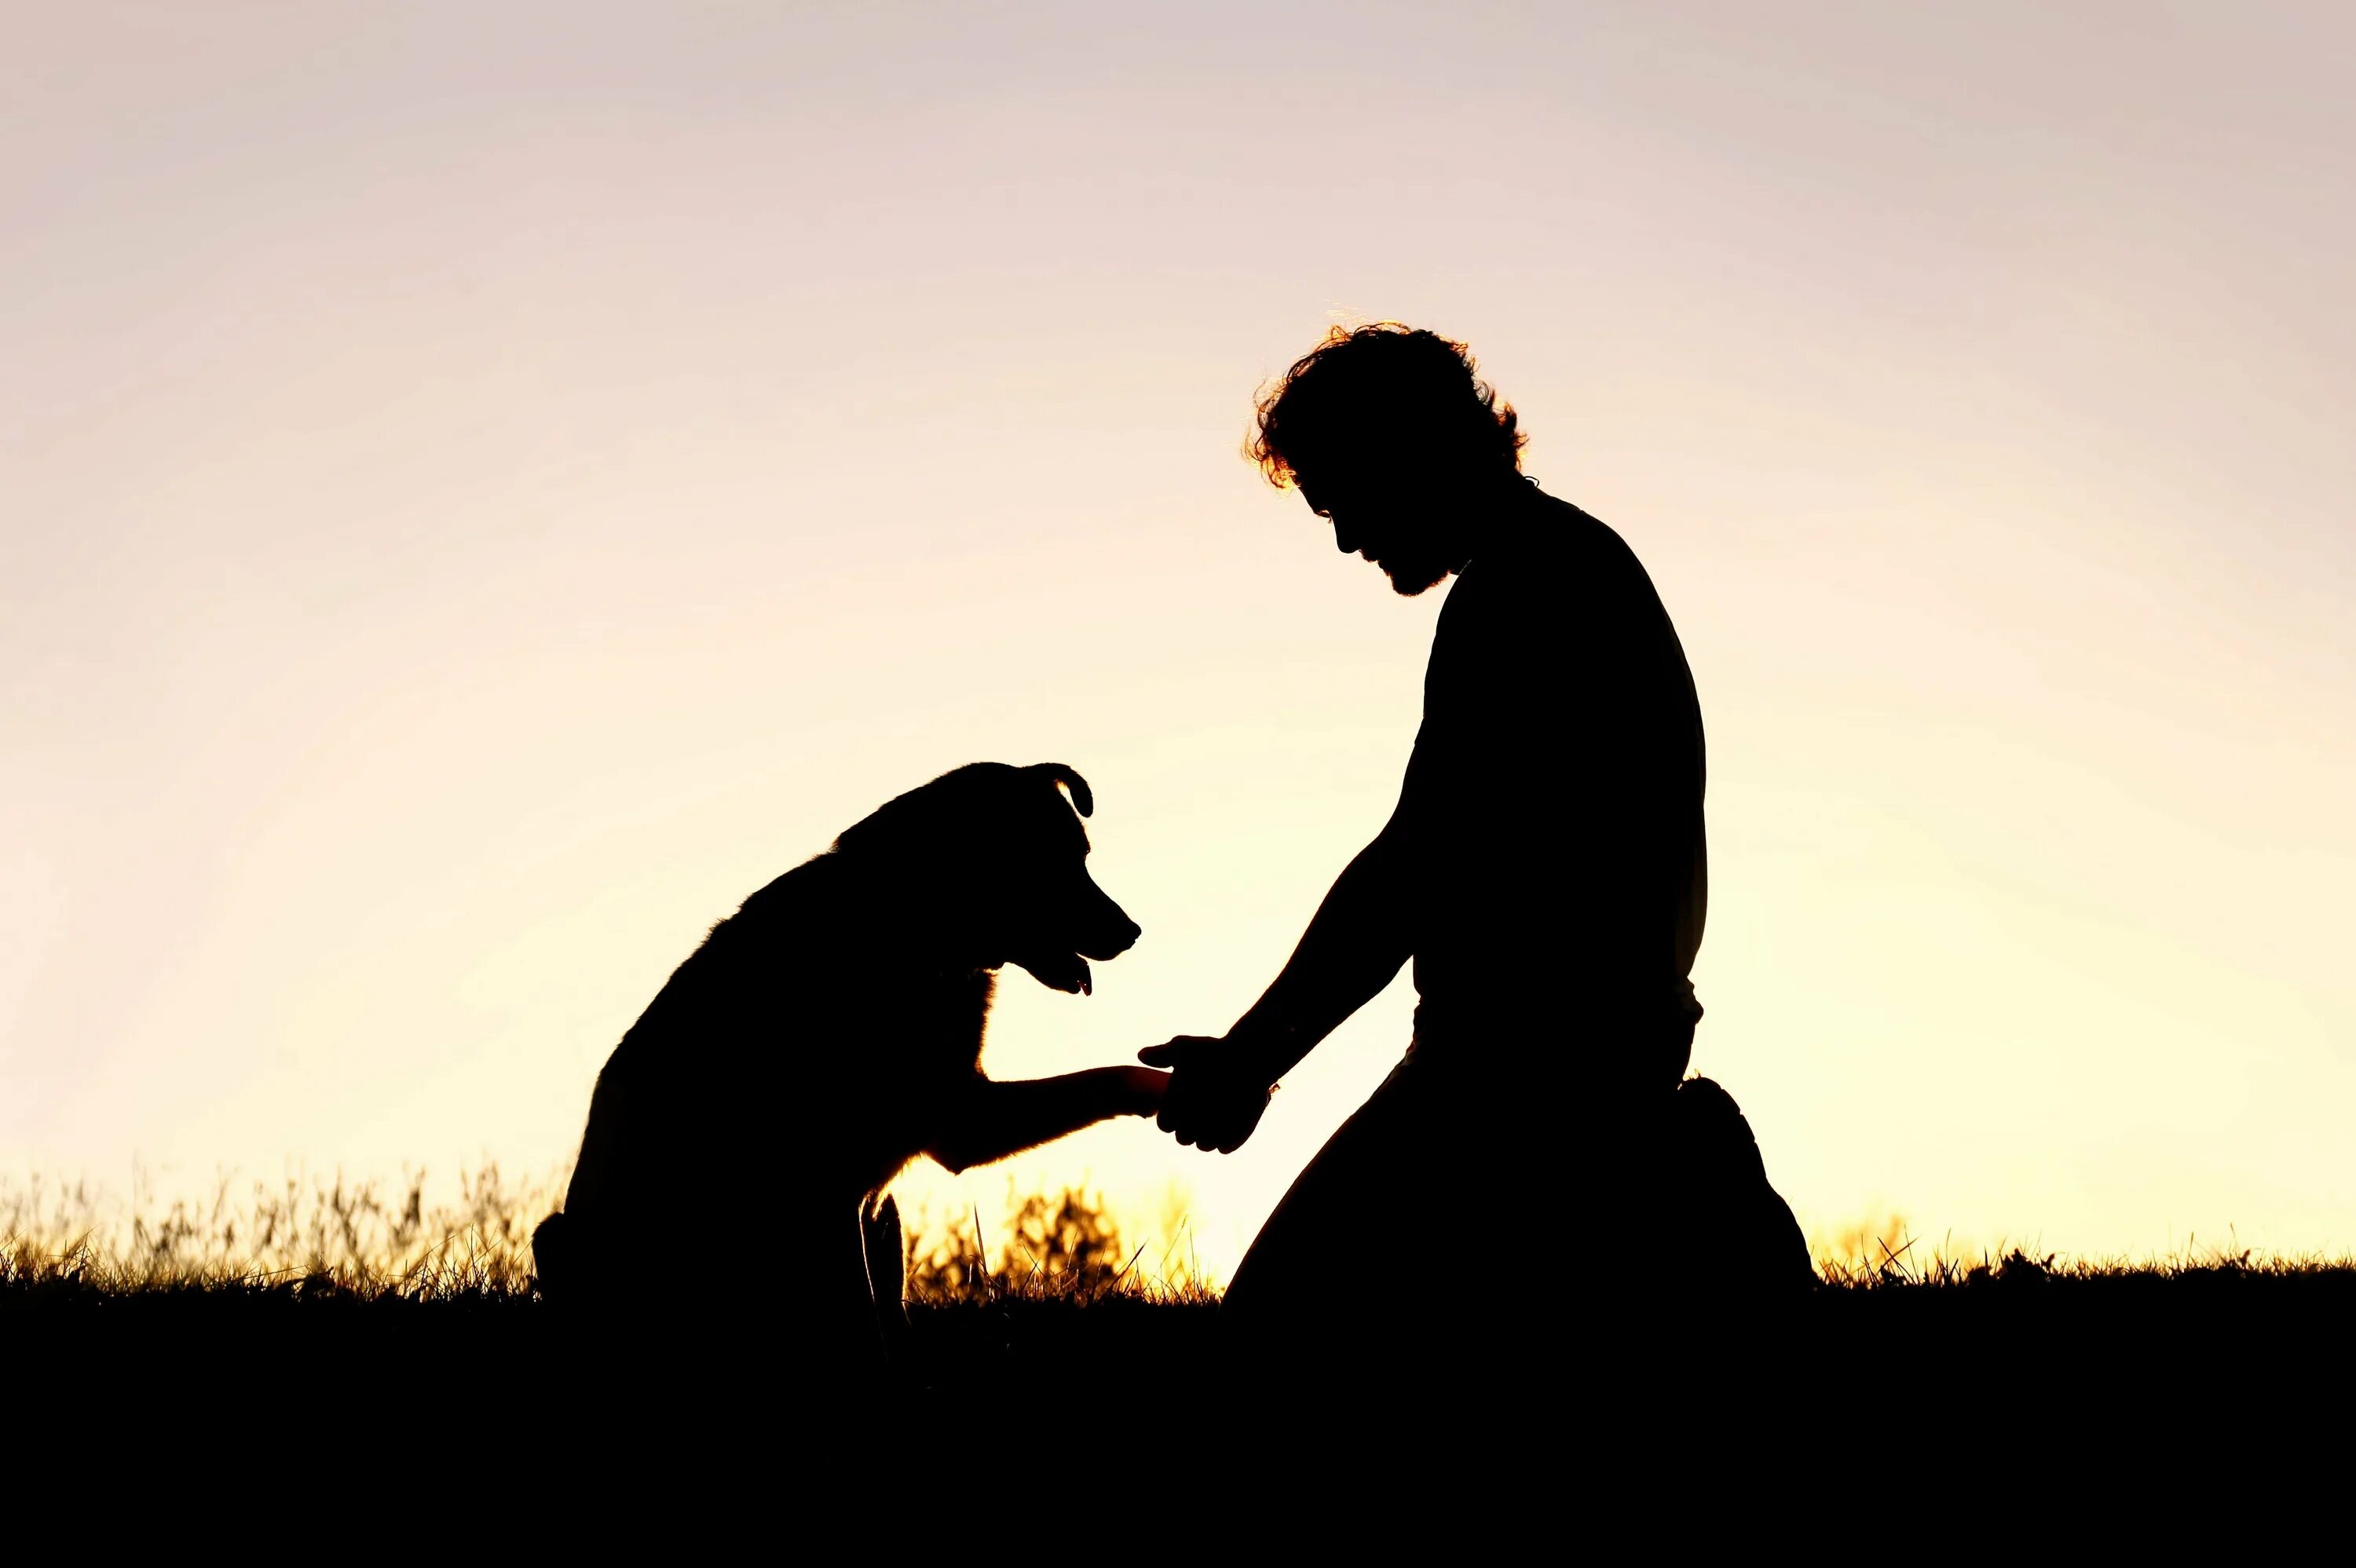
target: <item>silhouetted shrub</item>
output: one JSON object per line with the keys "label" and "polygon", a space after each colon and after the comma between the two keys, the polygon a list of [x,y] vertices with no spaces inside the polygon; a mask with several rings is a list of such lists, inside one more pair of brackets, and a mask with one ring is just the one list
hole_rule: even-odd
{"label": "silhouetted shrub", "polygon": [[1018,1297],[1091,1299],[1132,1285],[1137,1254],[1124,1250],[1117,1222],[1098,1197],[1074,1188],[1055,1195],[1033,1193],[1015,1200],[1002,1234],[999,1261],[993,1267],[978,1214],[961,1217],[928,1236],[911,1230],[908,1241],[907,1294],[913,1301],[941,1305]]}

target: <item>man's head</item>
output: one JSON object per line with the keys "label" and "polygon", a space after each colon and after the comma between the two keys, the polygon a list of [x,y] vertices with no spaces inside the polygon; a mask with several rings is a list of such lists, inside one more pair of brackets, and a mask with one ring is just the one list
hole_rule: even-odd
{"label": "man's head", "polygon": [[1312,509],[1333,523],[1338,548],[1379,564],[1401,594],[1419,594],[1463,564],[1472,548],[1466,516],[1518,478],[1522,436],[1515,411],[1481,380],[1466,347],[1425,330],[1384,322],[1355,329],[1336,328],[1259,400],[1256,431],[1245,448],[1273,485],[1297,486]]}

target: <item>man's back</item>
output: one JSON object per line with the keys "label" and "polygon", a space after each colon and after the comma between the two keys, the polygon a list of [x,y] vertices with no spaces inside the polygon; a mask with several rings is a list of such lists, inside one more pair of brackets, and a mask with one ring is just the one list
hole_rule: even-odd
{"label": "man's back", "polygon": [[1430,1055],[1453,1055],[1461,1035],[1485,1061],[1497,1051],[1555,1045],[1623,1061],[1656,1049],[1675,1056],[1658,1070],[1674,1082],[1698,1011],[1687,981],[1707,904],[1703,731],[1693,682],[1672,624],[1640,562],[1613,531],[1575,507],[1546,499],[1488,536],[1453,588],[1439,623],[1426,687],[1425,717],[1407,784],[1426,864],[1417,948],[1418,1037]]}

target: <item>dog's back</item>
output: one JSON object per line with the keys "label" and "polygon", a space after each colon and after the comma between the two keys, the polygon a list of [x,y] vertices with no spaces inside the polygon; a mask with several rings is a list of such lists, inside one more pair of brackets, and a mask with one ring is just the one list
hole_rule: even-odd
{"label": "dog's back", "polygon": [[727,1271],[789,1272],[835,1215],[848,1231],[860,1196],[884,1185],[921,1146],[928,1086],[951,1085],[972,1072],[991,991],[988,975],[924,971],[875,926],[881,912],[830,858],[819,858],[766,886],[713,930],[626,1034],[599,1075],[561,1224],[542,1228],[552,1249],[535,1248],[543,1287],[553,1298],[594,1279],[616,1285],[666,1267],[662,1253],[691,1233],[723,1251]]}

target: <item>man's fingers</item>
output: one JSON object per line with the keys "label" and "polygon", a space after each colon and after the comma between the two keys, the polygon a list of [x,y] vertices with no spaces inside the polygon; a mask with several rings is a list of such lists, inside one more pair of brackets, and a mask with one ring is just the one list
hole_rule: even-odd
{"label": "man's fingers", "polygon": [[1218,1037],[1178,1036],[1161,1044],[1141,1049],[1137,1057],[1142,1062],[1152,1066],[1174,1067],[1194,1052],[1194,1047],[1223,1044]]}
{"label": "man's fingers", "polygon": [[[1169,1081],[1155,1117],[1156,1125],[1183,1146],[1224,1155],[1238,1149],[1251,1136],[1265,1104],[1265,1095],[1246,1096],[1247,1103],[1237,1104],[1232,1095],[1196,1082],[1183,1070]],[[1195,1041],[1190,1037],[1182,1037],[1140,1053],[1142,1060],[1183,1054],[1186,1047]]]}

